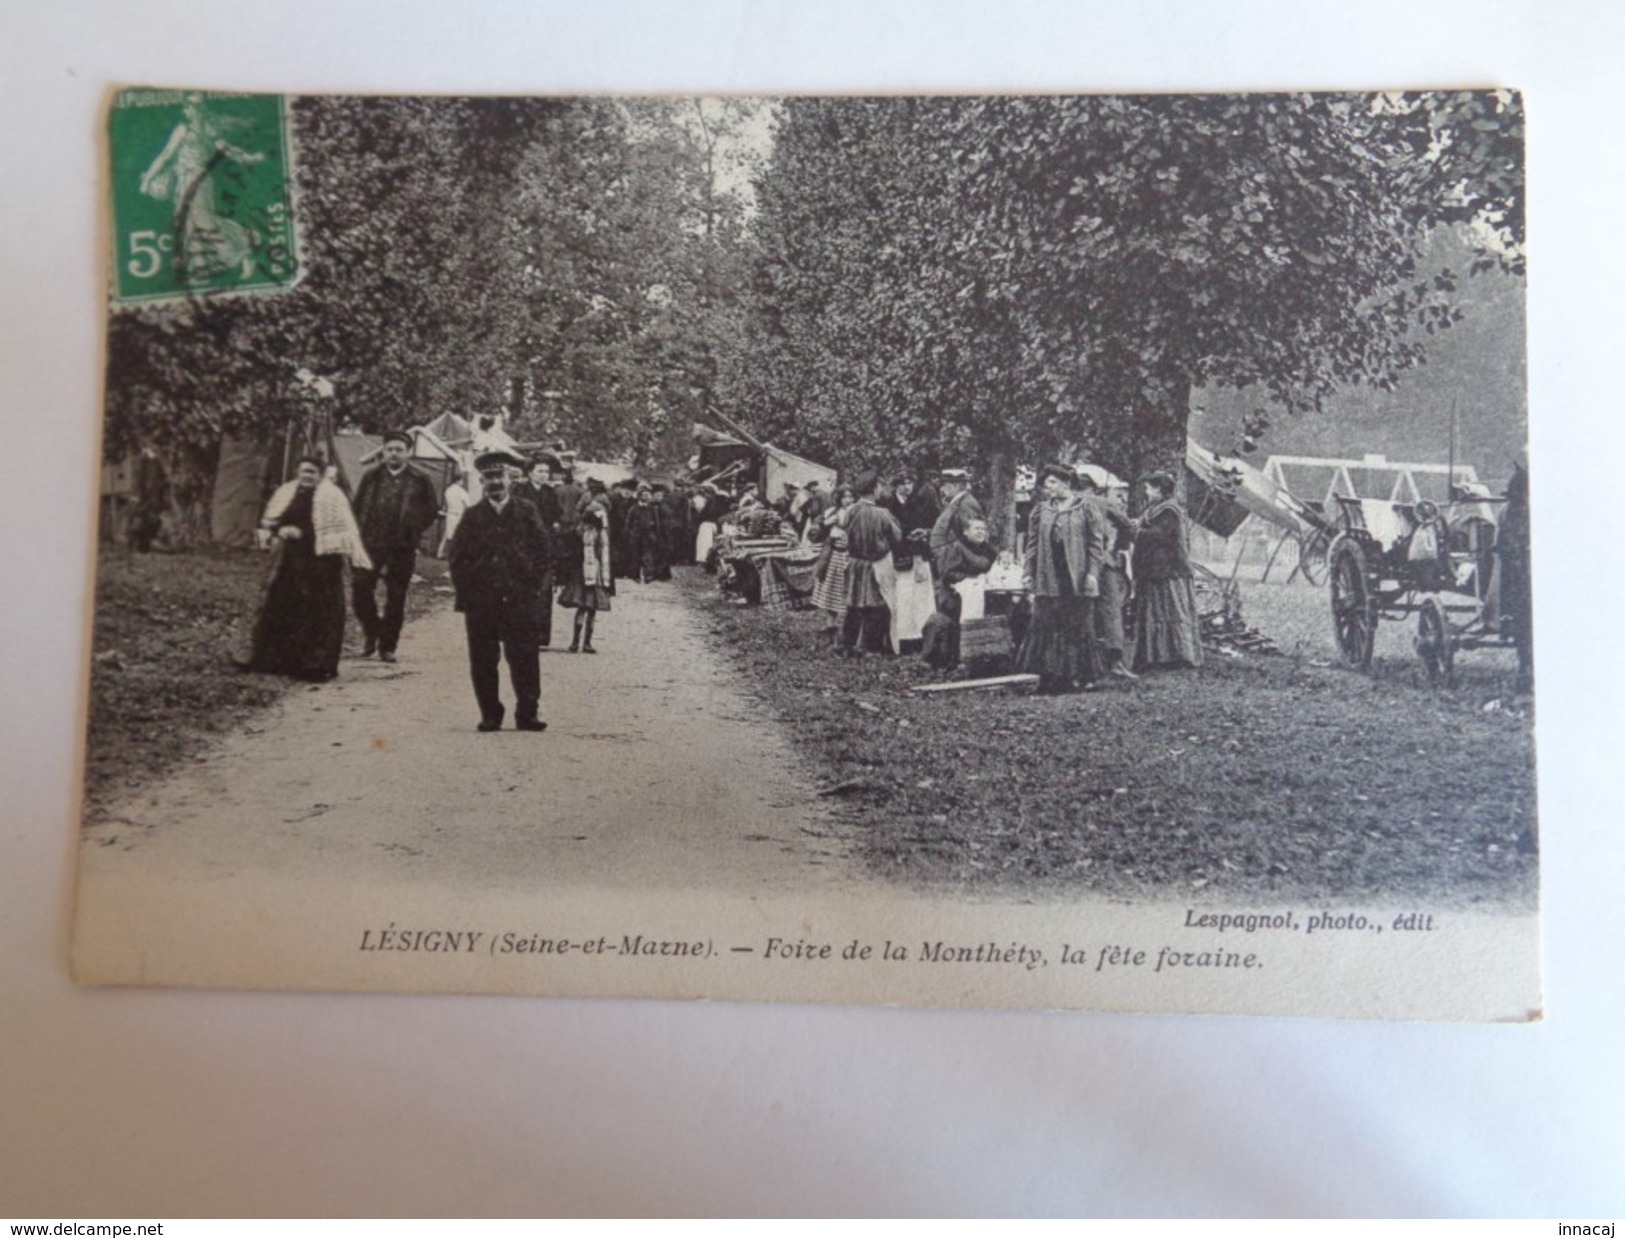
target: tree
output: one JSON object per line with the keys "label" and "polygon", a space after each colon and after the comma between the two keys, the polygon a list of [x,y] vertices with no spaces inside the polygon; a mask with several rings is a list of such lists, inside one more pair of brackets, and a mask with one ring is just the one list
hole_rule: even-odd
{"label": "tree", "polygon": [[[668,101],[315,97],[293,100],[301,281],[287,293],[121,307],[110,325],[106,449],[111,458],[138,449],[160,456],[184,504],[185,527],[202,534],[220,435],[238,433],[278,438],[310,408],[298,375],[317,374],[333,384],[332,406],[340,423],[367,431],[426,422],[442,412],[511,412],[538,432],[547,418],[539,392],[561,392],[549,430],[587,452],[656,465],[687,456],[689,416],[709,397],[719,356],[733,335],[724,318],[737,315],[742,211],[737,195],[716,179],[716,137],[707,148],[683,117],[692,104]],[[727,126],[731,104],[715,118]]]}
{"label": "tree", "polygon": [[735,336],[744,270],[741,202],[736,191],[721,183],[718,149],[745,105],[721,103],[707,120],[697,100],[574,104],[594,115],[571,139],[533,145],[520,168],[515,267],[525,272],[526,337],[539,381],[566,395],[551,429],[588,450],[627,457],[639,467],[679,461],[689,453],[689,425],[712,401],[717,371]]}
{"label": "tree", "polygon": [[897,450],[922,463],[969,448],[1002,492],[1019,453],[1079,452],[1126,476],[1182,464],[1191,389],[1197,384],[1257,385],[1288,410],[1313,409],[1344,384],[1386,385],[1424,356],[1421,337],[1454,321],[1454,272],[1416,279],[1417,258],[1433,225],[1473,218],[1508,255],[1520,242],[1521,113],[1515,96],[1290,96],[795,100],[785,103],[773,158],[760,187],[762,261],[754,293],[755,397],[791,439],[845,461]]}

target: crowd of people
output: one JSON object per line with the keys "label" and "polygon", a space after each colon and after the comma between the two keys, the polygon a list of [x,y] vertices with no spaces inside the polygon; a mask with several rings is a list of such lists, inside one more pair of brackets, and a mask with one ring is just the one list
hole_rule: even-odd
{"label": "crowd of people", "polygon": [[[931,483],[864,470],[826,494],[820,481],[786,485],[770,503],[753,483],[731,492],[718,482],[580,481],[551,454],[522,459],[508,450],[487,450],[473,459],[477,487],[455,480],[441,497],[427,473],[411,463],[412,436],[393,430],[349,497],[331,467],[315,456],[299,460],[294,478],[275,491],[260,522],[261,543],[275,550],[241,667],[321,682],[336,675],[343,649],[347,599],[363,634],[362,656],[396,662],[410,584],[424,534],[444,515],[441,551],[448,561],[457,610],[464,615],[471,678],[483,732],[502,728],[499,664],[508,662],[517,729],[541,731],[539,653],[552,645],[554,605],[573,611],[569,653],[593,654],[597,616],[611,610],[618,580],[670,581],[674,565],[701,564],[731,584],[730,546],[753,539],[781,539],[814,555],[812,599],[834,648],[843,655],[898,654],[915,638],[926,661],[946,672],[961,662],[965,585],[991,573],[1001,558],[967,470],[943,469]],[[1020,629],[1015,668],[1037,675],[1041,693],[1091,689],[1108,675],[1131,681],[1147,667],[1200,665],[1202,652],[1192,584],[1188,523],[1167,473],[1144,479],[1145,510],[1130,519],[1123,489],[1103,469],[1052,464],[1039,473],[1040,491],[1022,532]]]}
{"label": "crowd of people", "polygon": [[[1043,497],[1028,520],[1022,576],[1031,599],[1030,624],[1018,658],[1018,669],[1039,676],[1039,692],[1056,693],[1095,687],[1107,675],[1133,681],[1139,672],[1154,667],[1193,667],[1201,664],[1200,622],[1195,602],[1187,518],[1175,499],[1175,483],[1170,474],[1155,472],[1143,479],[1145,507],[1138,519],[1128,517],[1125,488],[1108,485],[1110,477],[1097,467],[1050,464],[1039,473]],[[1125,619],[1132,596],[1134,650],[1129,657]]]}
{"label": "crowd of people", "polygon": [[[393,430],[383,436],[379,462],[363,474],[351,498],[331,465],[312,455],[298,461],[294,478],[275,491],[260,522],[260,542],[274,551],[246,649],[237,660],[240,668],[322,682],[335,677],[343,650],[347,599],[362,632],[362,656],[395,663],[419,547],[429,529],[444,515],[440,552],[448,562],[457,611],[464,614],[470,672],[483,732],[500,730],[507,713],[500,696],[499,664],[508,662],[517,730],[541,731],[539,653],[552,645],[554,605],[573,611],[569,652],[593,655],[596,618],[612,606],[617,580],[669,581],[672,563],[692,562],[701,507],[690,489],[628,481],[611,487],[596,477],[580,482],[550,454],[526,460],[502,449],[475,456],[469,485],[457,477],[440,496],[429,474],[411,462],[412,435]],[[384,587],[384,609],[378,609],[378,586]]]}
{"label": "crowd of people", "polygon": [[[1148,667],[1198,667],[1203,658],[1189,549],[1189,524],[1169,474],[1156,472],[1143,479],[1144,509],[1138,519],[1128,516],[1127,488],[1099,466],[1051,464],[1040,471],[1038,497],[1021,522],[1020,588],[1008,591],[1018,596],[1016,670],[1038,675],[1041,693],[1091,689],[1108,676],[1132,682]],[[931,481],[864,470],[826,496],[816,482],[803,489],[790,484],[770,505],[749,485],[737,496],[720,495],[718,529],[722,539],[780,536],[818,549],[811,600],[835,649],[846,656],[905,653],[916,638],[928,663],[947,671],[959,665],[964,601],[960,585],[990,574],[1001,557],[966,469],[945,469]],[[929,581],[929,618],[898,625],[898,609],[914,609],[909,584]]]}

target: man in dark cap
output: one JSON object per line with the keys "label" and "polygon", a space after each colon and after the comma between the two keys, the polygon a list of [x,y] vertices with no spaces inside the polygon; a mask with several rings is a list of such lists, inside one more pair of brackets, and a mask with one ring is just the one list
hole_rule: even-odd
{"label": "man in dark cap", "polygon": [[665,558],[668,568],[685,562],[691,555],[693,541],[692,532],[687,529],[688,501],[680,482],[668,487],[658,482],[654,487],[655,500],[662,508],[666,548]]}
{"label": "man in dark cap", "polygon": [[929,481],[917,483],[911,474],[898,477],[894,484],[896,506],[892,509],[906,535],[920,533],[928,535],[940,513],[941,505],[936,489]]}
{"label": "man in dark cap", "polygon": [[[377,652],[383,661],[394,662],[404,618],[406,594],[413,576],[419,539],[438,517],[440,504],[430,475],[408,462],[413,437],[404,431],[392,430],[383,435],[382,462],[365,472],[357,488],[352,506],[372,568],[354,570],[352,604],[365,638],[363,657]],[[386,587],[385,609],[381,620],[376,607],[376,587],[381,577]]]}
{"label": "man in dark cap", "polygon": [[607,489],[602,498],[608,513],[607,533],[610,545],[611,572],[615,578],[635,577],[637,573],[632,546],[630,515],[636,502],[635,493],[639,484],[633,479],[623,479]]}
{"label": "man in dark cap", "polygon": [[947,468],[939,473],[939,484],[943,499],[943,506],[931,528],[929,539],[930,553],[934,566],[940,575],[944,553],[948,548],[964,538],[972,521],[986,521],[983,509],[970,490],[970,473],[961,468]]}
{"label": "man in dark cap", "polygon": [[828,504],[828,500],[818,479],[809,480],[805,490],[803,501],[797,515],[798,526],[804,537],[808,529],[822,529],[822,518]]}
{"label": "man in dark cap", "polygon": [[566,464],[562,471],[562,480],[553,488],[560,505],[559,525],[560,531],[569,530],[579,531],[579,510],[585,498],[584,486],[576,480],[574,470]]}
{"label": "man in dark cap", "polygon": [[484,497],[466,511],[451,545],[449,555],[456,610],[464,614],[471,679],[480,713],[479,732],[499,731],[506,713],[500,695],[499,662],[506,659],[515,699],[515,729],[540,733],[547,725],[538,718],[540,689],[539,646],[543,604],[541,584],[552,563],[552,541],[535,506],[515,498],[510,489],[507,466],[523,464],[504,452],[487,452],[475,459]]}

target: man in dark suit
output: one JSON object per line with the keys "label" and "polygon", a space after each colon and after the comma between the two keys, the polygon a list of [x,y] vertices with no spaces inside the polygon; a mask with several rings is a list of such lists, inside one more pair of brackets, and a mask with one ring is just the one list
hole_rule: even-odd
{"label": "man in dark suit", "polygon": [[[535,506],[551,539],[558,529],[562,515],[562,507],[552,480],[552,459],[544,454],[532,458],[527,477],[513,484],[512,491],[516,497]],[[554,573],[551,564],[541,583],[542,608],[539,642],[542,648],[550,647],[553,600]]]}
{"label": "man in dark suit", "polygon": [[[393,430],[383,435],[382,462],[367,471],[358,484],[352,506],[372,568],[353,571],[352,604],[365,638],[363,657],[376,652],[384,662],[394,662],[404,619],[406,595],[414,572],[418,542],[439,515],[440,503],[430,475],[408,462],[413,438],[405,431]],[[386,586],[385,610],[381,619],[376,604],[376,586],[381,578]]]}
{"label": "man in dark suit", "polygon": [[542,581],[552,562],[551,538],[535,506],[515,498],[510,491],[508,465],[519,463],[504,452],[486,452],[474,462],[482,480],[483,499],[465,512],[448,551],[457,612],[464,613],[471,679],[480,712],[479,732],[499,731],[506,713],[500,697],[499,662],[506,658],[515,699],[515,729],[541,733],[547,725],[538,718],[540,693],[539,644],[542,621]]}
{"label": "man in dark suit", "polygon": [[939,575],[942,569],[942,559],[948,548],[963,538],[972,522],[986,520],[983,510],[970,490],[970,474],[964,469],[948,468],[939,473],[939,483],[944,503],[931,528],[929,542],[932,561]]}

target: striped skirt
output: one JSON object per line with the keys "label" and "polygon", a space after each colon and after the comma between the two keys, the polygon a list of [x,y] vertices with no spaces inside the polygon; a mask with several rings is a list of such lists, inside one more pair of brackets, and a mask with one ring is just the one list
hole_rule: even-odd
{"label": "striped skirt", "polygon": [[848,602],[849,557],[845,549],[832,549],[824,578],[817,583],[813,593],[813,603],[816,608],[844,617]]}

